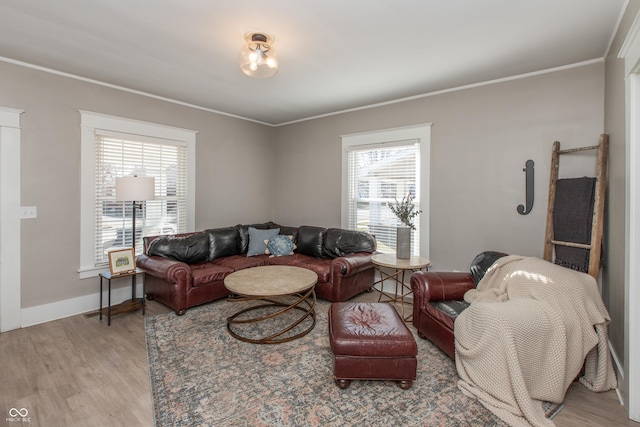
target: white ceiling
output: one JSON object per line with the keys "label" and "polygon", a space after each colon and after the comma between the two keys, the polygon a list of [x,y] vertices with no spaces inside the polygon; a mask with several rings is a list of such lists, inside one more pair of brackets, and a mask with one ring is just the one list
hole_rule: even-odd
{"label": "white ceiling", "polygon": [[[601,59],[606,53],[627,0],[324,0],[320,1],[286,0],[1,0],[0,5],[0,57],[11,62],[25,63],[269,124],[279,124],[458,87]],[[273,34],[281,68],[275,77],[263,80],[246,77],[239,68],[239,54],[246,32],[263,31]]]}

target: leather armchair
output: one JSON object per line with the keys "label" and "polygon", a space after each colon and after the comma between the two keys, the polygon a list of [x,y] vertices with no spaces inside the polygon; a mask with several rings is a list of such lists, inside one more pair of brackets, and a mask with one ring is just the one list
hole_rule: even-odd
{"label": "leather armchair", "polygon": [[469,304],[464,301],[464,294],[470,289],[474,289],[491,265],[498,259],[508,254],[492,251],[485,251],[475,257],[471,264],[470,273],[458,272],[444,272],[420,271],[412,274],[410,282],[413,293],[413,324],[416,328],[420,338],[428,339],[452,359],[455,353],[454,340],[454,322],[457,317]]}

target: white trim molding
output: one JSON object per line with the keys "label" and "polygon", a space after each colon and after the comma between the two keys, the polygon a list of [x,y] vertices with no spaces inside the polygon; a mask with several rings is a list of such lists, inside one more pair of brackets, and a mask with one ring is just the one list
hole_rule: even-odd
{"label": "white trim molding", "polygon": [[21,134],[20,121],[21,110],[0,107],[0,332],[21,328],[21,240],[20,206],[21,200],[20,157]]}
{"label": "white trim molding", "polygon": [[630,420],[640,421],[640,367],[640,266],[637,261],[640,257],[640,73],[640,13],[635,18],[617,57],[624,59],[625,72],[626,114],[626,143],[625,156],[626,160],[625,231],[627,238],[625,242],[625,319],[624,323],[625,339],[623,388],[622,393]]}
{"label": "white trim molding", "polygon": [[627,77],[627,93],[629,98],[627,118],[628,130],[626,149],[627,168],[626,202],[627,206],[625,224],[627,239],[625,243],[625,320],[626,328],[625,375],[628,388],[628,410],[630,419],[640,422],[640,376],[638,372],[640,357],[640,286],[640,266],[637,261],[640,256],[640,104],[640,74],[633,73]]}
{"label": "white trim molding", "polygon": [[[80,314],[97,311],[99,307],[99,300],[100,296],[99,291],[88,295],[26,308],[22,310],[22,327],[27,327],[60,319]],[[131,298],[131,286],[129,278],[126,278],[128,285],[115,288],[112,283],[111,301],[122,301]],[[105,279],[103,293],[103,308],[107,306],[107,294],[106,290],[107,284]],[[136,286],[136,295],[142,294],[142,285],[138,280]]]}

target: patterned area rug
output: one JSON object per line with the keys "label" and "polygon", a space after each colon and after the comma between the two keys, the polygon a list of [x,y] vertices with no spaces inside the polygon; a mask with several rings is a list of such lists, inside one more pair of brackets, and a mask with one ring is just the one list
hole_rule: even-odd
{"label": "patterned area rug", "polygon": [[[332,358],[328,337],[327,313],[329,302],[317,301],[317,325],[307,336],[285,343],[274,345],[261,345],[246,343],[231,337],[226,329],[226,318],[244,307],[238,303],[221,300],[189,311],[181,318],[172,313],[146,318],[145,325],[155,422],[156,427],[175,426],[343,426],[347,425],[388,426],[502,426],[506,425],[478,402],[462,394],[456,386],[457,376],[453,362],[426,340],[415,337],[418,344],[418,377],[409,390],[402,390],[392,381],[353,381],[349,388],[342,390],[334,384]],[[258,335],[267,332],[260,328],[276,326],[262,321],[263,326],[251,325],[242,333]],[[305,321],[289,333],[293,334],[310,325]],[[270,321],[292,321],[282,316]]]}

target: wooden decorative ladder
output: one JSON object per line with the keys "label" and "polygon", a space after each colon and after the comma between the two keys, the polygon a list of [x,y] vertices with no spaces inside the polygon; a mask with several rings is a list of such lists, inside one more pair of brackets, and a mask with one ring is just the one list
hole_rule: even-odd
{"label": "wooden decorative ladder", "polygon": [[[608,135],[602,133],[598,145],[561,150],[559,141],[555,141],[553,145],[550,178],[544,256],[545,260],[553,262],[554,250],[556,245],[580,248],[589,250],[589,264],[588,273],[597,280],[600,267],[602,235],[603,231],[603,222],[608,155]],[[555,204],[559,167],[560,155],[580,152],[588,150],[597,150],[596,179],[590,244],[586,244],[554,240],[553,212]]]}

